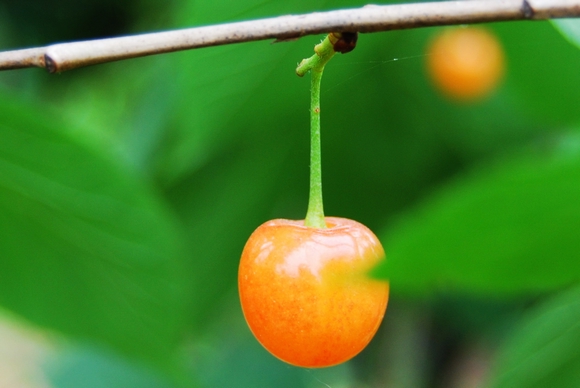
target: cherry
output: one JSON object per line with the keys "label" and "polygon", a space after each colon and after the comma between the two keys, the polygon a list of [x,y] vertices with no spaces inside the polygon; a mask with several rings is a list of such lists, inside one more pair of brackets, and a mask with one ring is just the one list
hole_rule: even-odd
{"label": "cherry", "polygon": [[313,56],[300,62],[296,70],[299,77],[311,72],[311,122],[310,189],[306,220],[297,221],[278,219],[264,223],[253,232],[243,250],[239,268],[238,283],[241,305],[246,320],[251,330],[260,343],[275,356],[293,365],[305,367],[326,367],[345,362],[360,352],[370,341],[376,332],[385,313],[389,292],[389,283],[368,278],[368,271],[386,257],[378,238],[367,228],[358,222],[342,218],[324,217],[322,196],[320,130],[320,83],[325,64],[338,52],[344,53],[353,50],[358,36],[352,33],[332,33],[315,47]]}
{"label": "cherry", "polygon": [[502,48],[496,37],[486,29],[469,27],[465,28],[459,28],[447,29],[435,37],[430,44],[428,51],[427,67],[433,81],[440,90],[451,98],[466,101],[480,99],[490,94],[497,86],[504,72],[505,62]]}
{"label": "cherry", "polygon": [[239,293],[244,316],[251,330],[260,343],[275,356],[288,363],[304,367],[327,367],[347,361],[359,353],[370,341],[376,332],[385,313],[389,292],[388,283],[369,278],[366,273],[386,256],[377,237],[367,228],[358,222],[343,218],[325,217],[327,228],[306,227],[303,221],[277,219],[264,223],[253,232],[244,248],[239,268]]}

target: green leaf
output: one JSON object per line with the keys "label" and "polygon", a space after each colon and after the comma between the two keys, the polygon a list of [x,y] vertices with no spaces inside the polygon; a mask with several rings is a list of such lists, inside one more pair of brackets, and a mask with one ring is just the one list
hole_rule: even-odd
{"label": "green leaf", "polygon": [[571,43],[579,47],[580,49],[580,19],[556,19],[551,21],[554,27]]}
{"label": "green leaf", "polygon": [[495,388],[576,388],[580,380],[580,288],[574,288],[554,298],[550,301],[539,307],[514,331],[514,336],[509,340],[501,351],[496,361],[496,367],[488,387]]}
{"label": "green leaf", "polygon": [[569,284],[580,279],[580,241],[577,234],[580,229],[580,140],[571,136],[561,139],[554,151],[531,151],[476,170],[469,175],[456,180],[431,197],[423,204],[409,213],[382,235],[388,259],[387,263],[376,271],[381,277],[391,277],[393,291],[425,292],[434,289],[459,289],[475,292],[498,293],[518,293],[543,291]]}
{"label": "green leaf", "polygon": [[96,343],[110,345],[122,353],[160,364],[167,364],[182,334],[186,293],[181,242],[174,219],[148,186],[107,152],[70,131],[51,116],[19,107],[0,98],[0,258],[0,304],[33,322]]}
{"label": "green leaf", "polygon": [[[511,110],[518,111],[523,110],[530,129],[555,128],[576,124],[579,119],[576,101],[580,101],[580,90],[577,86],[580,79],[580,73],[578,69],[580,65],[580,51],[563,40],[548,21],[539,21],[533,24],[528,21],[501,24],[497,25],[497,30],[506,51],[506,72],[505,86],[506,94],[504,102]],[[509,128],[507,121],[504,125]],[[550,71],[546,72],[547,67]]]}

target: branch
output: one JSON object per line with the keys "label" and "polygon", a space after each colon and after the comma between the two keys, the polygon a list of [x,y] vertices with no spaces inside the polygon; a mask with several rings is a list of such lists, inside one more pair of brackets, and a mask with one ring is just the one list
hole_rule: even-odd
{"label": "branch", "polygon": [[42,67],[53,73],[105,62],[189,49],[269,39],[280,41],[316,34],[335,32],[374,32],[421,27],[514,20],[535,20],[566,17],[580,17],[580,0],[472,0],[386,5],[368,5],[361,8],[271,18],[122,37],[69,43],[56,44],[38,48],[0,52],[0,70],[34,67]]}

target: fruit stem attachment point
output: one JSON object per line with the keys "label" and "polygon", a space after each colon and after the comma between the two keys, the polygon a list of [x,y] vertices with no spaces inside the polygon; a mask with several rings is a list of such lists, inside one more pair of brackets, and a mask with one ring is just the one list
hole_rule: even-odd
{"label": "fruit stem attachment point", "polygon": [[305,219],[305,225],[309,227],[320,228],[326,228],[326,223],[324,217],[321,174],[321,146],[320,123],[320,92],[321,80],[324,68],[327,62],[333,57],[336,52],[346,53],[352,50],[356,44],[357,37],[357,33],[331,33],[319,44],[314,47],[315,54],[312,57],[302,60],[296,70],[297,76],[303,77],[309,70],[311,74],[311,105],[310,110],[311,142],[310,165],[310,189],[307,213]]}

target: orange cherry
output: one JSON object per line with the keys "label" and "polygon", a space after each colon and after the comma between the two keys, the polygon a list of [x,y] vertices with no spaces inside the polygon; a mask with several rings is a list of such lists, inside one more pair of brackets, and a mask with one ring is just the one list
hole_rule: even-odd
{"label": "orange cherry", "polygon": [[464,101],[480,99],[488,95],[497,87],[505,69],[504,53],[498,39],[486,29],[473,27],[465,28],[446,29],[434,38],[428,49],[427,65],[429,73],[434,83],[443,93],[455,99]]}
{"label": "orange cherry", "polygon": [[275,356],[288,363],[303,367],[328,367],[347,361],[362,351],[374,336],[385,314],[389,292],[389,283],[369,278],[367,272],[386,257],[378,238],[366,227],[358,222],[343,218],[325,217],[327,229],[306,227],[303,220],[298,221],[279,219],[266,222],[256,229],[247,242],[242,254],[238,278],[241,303],[245,318],[251,330],[260,343]]}

